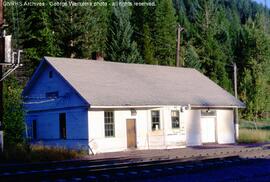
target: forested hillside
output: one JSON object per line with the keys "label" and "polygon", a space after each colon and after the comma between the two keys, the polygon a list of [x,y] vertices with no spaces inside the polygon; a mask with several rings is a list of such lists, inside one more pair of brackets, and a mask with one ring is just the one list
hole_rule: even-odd
{"label": "forested hillside", "polygon": [[[248,119],[255,119],[263,116],[266,111],[270,112],[270,10],[250,0],[151,0],[156,6],[111,6],[112,0],[106,0],[107,6],[84,7],[66,6],[47,6],[43,7],[29,6],[5,6],[6,20],[9,25],[9,33],[13,33],[13,46],[24,50],[24,67],[16,74],[19,80],[24,84],[24,77],[28,78],[36,67],[43,56],[54,56],[84,58],[91,58],[95,52],[102,54],[106,60],[132,63],[155,64],[175,66],[176,53],[176,32],[179,24],[185,29],[181,34],[181,42],[180,59],[184,67],[192,67],[202,72],[228,91],[233,93],[232,62],[236,63],[238,67],[238,91],[240,99],[246,103],[247,107],[242,113],[242,117]],[[32,0],[32,2],[40,2],[40,0]],[[43,0],[43,2],[51,2],[48,0]],[[134,0],[137,2],[146,0]]]}

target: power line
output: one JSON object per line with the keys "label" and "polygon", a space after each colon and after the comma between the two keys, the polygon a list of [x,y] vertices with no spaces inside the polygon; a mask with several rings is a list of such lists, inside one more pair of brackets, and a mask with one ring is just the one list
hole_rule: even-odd
{"label": "power line", "polygon": [[65,98],[68,96],[62,96],[48,97],[50,98],[46,97],[35,97],[29,96],[25,96],[21,98],[25,99],[36,100],[38,101],[24,101],[23,104],[40,104],[50,102],[56,101],[60,101],[61,98]]}
{"label": "power line", "polygon": [[28,104],[40,104],[44,103],[51,102],[55,101],[57,99],[48,99],[50,100],[38,101],[24,102],[22,103],[27,105]]}

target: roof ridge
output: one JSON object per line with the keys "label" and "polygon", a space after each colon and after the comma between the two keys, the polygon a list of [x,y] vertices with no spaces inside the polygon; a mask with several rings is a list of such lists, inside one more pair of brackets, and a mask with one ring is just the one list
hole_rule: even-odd
{"label": "roof ridge", "polygon": [[129,65],[144,66],[153,67],[157,67],[177,69],[192,70],[199,71],[194,68],[182,67],[171,66],[165,65],[149,64],[136,63],[132,63],[120,62],[106,60],[102,61],[100,61],[92,59],[88,59],[74,58],[59,57],[55,57],[45,56],[43,57],[48,61],[52,60],[53,61],[58,61],[54,59],[65,59],[71,61],[89,61],[94,62],[100,64],[98,63],[104,64],[102,63],[108,64],[106,63],[110,64],[114,64]]}

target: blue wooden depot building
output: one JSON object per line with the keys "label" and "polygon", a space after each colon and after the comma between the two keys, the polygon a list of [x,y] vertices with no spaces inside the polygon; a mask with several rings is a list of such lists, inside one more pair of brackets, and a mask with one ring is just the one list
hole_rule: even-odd
{"label": "blue wooden depot building", "polygon": [[44,57],[22,93],[26,115],[27,137],[34,143],[41,143],[45,145],[81,149],[94,153],[142,149],[158,149],[177,148],[189,146],[200,145],[207,143],[216,143],[220,144],[235,143],[235,138],[238,126],[234,119],[233,109],[246,107],[243,103],[195,69],[153,65],[132,64],[118,63],[105,61]]}

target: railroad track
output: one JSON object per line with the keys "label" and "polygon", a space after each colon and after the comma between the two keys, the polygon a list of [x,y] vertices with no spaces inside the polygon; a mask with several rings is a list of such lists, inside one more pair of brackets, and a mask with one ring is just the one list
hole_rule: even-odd
{"label": "railroad track", "polygon": [[[244,149],[238,152],[232,151],[230,153],[218,152],[214,154],[209,154],[207,153],[203,155],[200,154],[196,156],[192,155],[184,158],[174,157],[154,156],[150,158],[127,157],[104,159],[78,160],[54,162],[36,163],[32,164],[0,165],[0,181],[69,181],[121,181],[152,178],[163,176],[187,173],[224,167],[227,166],[239,165],[261,161],[259,158],[270,158],[270,154],[268,148],[254,148],[252,149]],[[252,157],[239,157],[239,153],[247,153],[252,154]],[[268,154],[264,154],[266,150]],[[190,159],[194,159],[191,162]]]}
{"label": "railroad track", "polygon": [[236,156],[221,158],[209,159],[185,162],[178,160],[170,160],[172,159],[164,160],[150,160],[146,161],[134,162],[127,161],[115,163],[102,163],[89,165],[61,166],[63,167],[55,166],[45,166],[41,169],[36,169],[24,168],[19,170],[6,170],[0,173],[0,181],[69,181],[120,181],[133,180],[145,178],[151,178],[163,175],[169,175],[178,174],[197,171],[204,170],[208,170],[212,168],[222,167],[239,164],[249,163],[255,161],[252,159],[248,159],[240,158]]}

